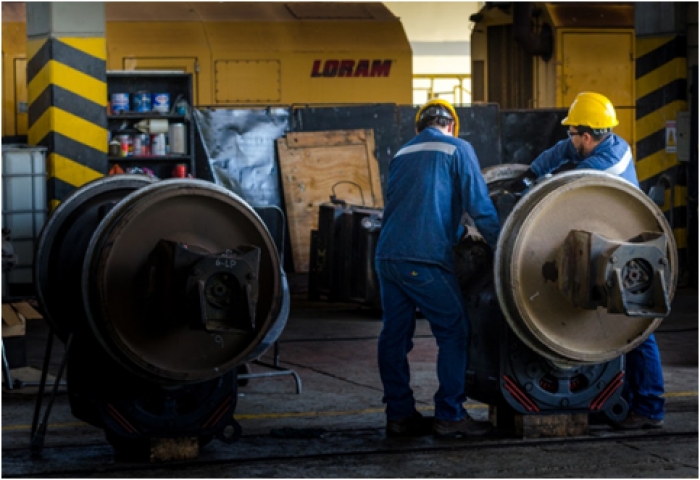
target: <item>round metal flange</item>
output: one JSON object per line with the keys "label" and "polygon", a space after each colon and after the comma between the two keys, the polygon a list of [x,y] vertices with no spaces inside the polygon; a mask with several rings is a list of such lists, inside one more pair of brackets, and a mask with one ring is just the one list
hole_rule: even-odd
{"label": "round metal flange", "polygon": [[[172,179],[158,182],[134,193],[126,198],[108,214],[95,233],[86,253],[82,280],[83,296],[89,323],[102,346],[116,361],[139,376],[166,383],[198,382],[218,377],[240,364],[253,359],[277,339],[287,319],[289,294],[274,243],[264,223],[247,203],[236,195],[209,182],[191,179]],[[255,328],[251,333],[212,333],[192,327],[191,323],[170,318],[153,318],[143,309],[141,285],[138,280],[151,252],[161,239],[188,245],[198,251],[217,254],[244,244],[260,247],[259,283]]]}
{"label": "round metal flange", "polygon": [[529,169],[529,165],[521,164],[501,164],[482,169],[481,172],[487,185],[488,185],[490,191],[498,188],[503,183],[513,181],[520,175]]}
{"label": "round metal flange", "polygon": [[75,191],[62,202],[52,214],[43,228],[38,239],[34,267],[34,275],[38,300],[42,307],[46,319],[57,336],[65,342],[69,334],[87,326],[81,298],[81,280],[83,260],[91,237],[105,214],[117,203],[132,192],[154,182],[149,177],[142,175],[118,175],[100,178],[84,185]]}
{"label": "round metal flange", "polygon": [[610,313],[602,307],[590,310],[574,306],[558,289],[555,272],[558,250],[571,230],[582,230],[596,233],[610,240],[627,241],[643,232],[659,232],[666,235],[670,274],[666,276],[666,288],[670,302],[675,292],[678,267],[677,251],[673,233],[660,210],[640,189],[616,176],[601,172],[585,170],[559,174],[538,184],[517,203],[504,224],[499,238],[494,268],[495,287],[501,308],[510,326],[522,341],[546,358],[566,364],[597,363],[608,361],[633,349],[648,337],[660,324],[662,318],[635,318]]}

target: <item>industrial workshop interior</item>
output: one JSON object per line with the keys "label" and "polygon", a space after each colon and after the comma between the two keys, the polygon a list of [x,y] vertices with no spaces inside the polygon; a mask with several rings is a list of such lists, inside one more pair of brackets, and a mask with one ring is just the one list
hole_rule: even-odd
{"label": "industrial workshop interior", "polygon": [[2,477],[63,478],[272,478],[698,478],[698,2],[10,2],[2,4]]}

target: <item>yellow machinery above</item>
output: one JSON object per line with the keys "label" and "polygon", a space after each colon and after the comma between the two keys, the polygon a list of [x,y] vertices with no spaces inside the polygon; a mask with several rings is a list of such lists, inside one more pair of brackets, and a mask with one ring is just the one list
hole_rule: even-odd
{"label": "yellow machinery above", "polygon": [[568,108],[578,93],[585,91],[599,92],[609,98],[614,105],[619,116],[620,126],[614,131],[634,147],[635,67],[634,3],[552,3],[524,2],[502,3],[489,3],[471,18],[475,23],[472,35],[472,100],[500,103],[501,109]]}
{"label": "yellow machinery above", "polygon": [[[400,21],[382,3],[336,3],[332,4],[259,2],[107,2],[106,9],[107,70],[175,70],[193,73],[194,104],[201,106],[385,103],[410,104],[412,100],[412,51]],[[3,28],[3,136],[26,134],[27,126],[25,3],[6,3],[2,4]]]}

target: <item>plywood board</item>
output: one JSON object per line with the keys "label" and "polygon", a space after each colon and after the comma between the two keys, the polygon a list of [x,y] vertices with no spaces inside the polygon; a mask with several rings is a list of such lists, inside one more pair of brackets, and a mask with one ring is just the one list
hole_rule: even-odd
{"label": "plywood board", "polygon": [[26,321],[24,317],[13,309],[11,305],[7,304],[2,304],[2,337],[4,338],[8,337],[23,336],[26,332]]}
{"label": "plywood board", "polygon": [[25,302],[20,303],[11,303],[12,307],[18,312],[22,314],[27,320],[42,319],[42,315],[38,312],[29,304]]}
{"label": "plywood board", "polygon": [[311,230],[318,229],[318,206],[329,201],[332,194],[350,204],[383,209],[383,200],[378,162],[375,156],[375,143],[373,129],[347,130],[290,133],[277,141],[281,172],[295,272],[309,272],[309,254]]}

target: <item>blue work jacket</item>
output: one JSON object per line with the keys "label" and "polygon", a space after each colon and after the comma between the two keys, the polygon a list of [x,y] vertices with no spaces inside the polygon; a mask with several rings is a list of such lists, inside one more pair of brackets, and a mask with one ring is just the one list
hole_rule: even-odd
{"label": "blue work jacket", "polygon": [[490,246],[495,248],[500,228],[497,212],[491,200],[474,150],[468,142],[445,134],[435,127],[428,127],[401,148],[390,162],[382,227],[375,255],[376,260],[393,260],[414,261],[439,265],[454,272],[454,254],[452,249],[457,240],[461,217],[465,211],[471,216],[480,232]]}
{"label": "blue work jacket", "polygon": [[582,159],[569,139],[562,140],[538,156],[530,166],[530,168],[539,178],[555,170],[567,162],[572,162],[576,169],[592,169],[617,175],[635,185],[639,187],[632,153],[627,141],[612,133],[610,136],[597,145],[587,157]]}

